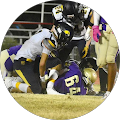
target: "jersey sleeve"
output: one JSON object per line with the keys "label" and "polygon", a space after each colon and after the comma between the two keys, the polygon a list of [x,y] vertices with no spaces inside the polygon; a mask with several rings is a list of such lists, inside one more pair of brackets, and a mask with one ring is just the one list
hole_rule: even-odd
{"label": "jersey sleeve", "polygon": [[43,48],[42,53],[44,53],[48,55],[50,54],[51,50],[50,51],[49,47],[46,47],[48,46],[44,44],[43,40],[46,38],[50,38],[51,34],[49,30],[50,29],[42,29],[42,35],[43,35],[41,44]]}
{"label": "jersey sleeve", "polygon": [[62,13],[63,9],[63,5],[59,5],[55,7],[52,9],[52,12],[54,19],[58,21],[62,19],[63,18]]}
{"label": "jersey sleeve", "polygon": [[89,16],[91,9],[89,7],[85,7],[84,10],[84,17],[86,20]]}

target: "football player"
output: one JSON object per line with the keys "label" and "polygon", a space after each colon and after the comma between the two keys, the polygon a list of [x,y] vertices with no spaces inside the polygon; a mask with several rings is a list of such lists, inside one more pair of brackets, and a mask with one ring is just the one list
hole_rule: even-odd
{"label": "football player", "polygon": [[[73,95],[86,95],[87,91],[87,87],[89,93],[93,91],[93,86],[92,86],[96,80],[97,79],[97,75],[95,71],[96,70],[93,70],[97,68],[95,61],[93,58],[88,58],[84,60],[79,64],[78,62],[77,62],[73,60],[67,60],[69,61],[65,62],[65,66],[63,70],[62,68],[62,74],[60,75],[59,76],[57,80],[53,79],[54,78],[49,79],[49,81],[47,85],[47,94],[64,95],[64,94]],[[85,66],[85,63],[87,65]],[[86,67],[87,67],[88,68],[84,68]],[[94,69],[92,68],[94,67]]]}
{"label": "football player", "polygon": [[8,49],[1,51],[0,60],[1,73],[2,75],[3,80],[5,80],[5,77],[11,77],[13,73],[13,68],[14,58],[18,51],[21,47],[23,45],[16,45],[18,46],[14,46]]}
{"label": "football player", "polygon": [[[81,59],[87,56],[88,52],[89,45],[91,41],[90,33],[93,23],[93,11],[89,8],[81,4],[69,1],[64,1],[66,2],[62,5],[59,5],[53,8],[52,11],[54,19],[54,24],[56,24],[58,22],[64,22],[68,24],[69,25],[74,28],[74,35],[71,42],[68,43],[63,49],[59,50],[59,57],[63,64],[66,61],[70,53],[75,46],[79,47],[78,48],[79,54]],[[86,30],[87,27],[87,32]]]}
{"label": "football player", "polygon": [[[31,90],[31,92],[36,93],[42,93],[42,90],[41,83],[44,83],[45,81],[45,77],[46,63],[49,55],[52,50],[57,48],[58,43],[63,42],[70,41],[73,36],[73,28],[68,25],[64,23],[59,23],[54,27],[55,28],[51,31],[47,29],[40,29],[42,30],[38,33],[34,35],[22,45],[21,49],[19,50],[14,59],[14,64],[13,64],[15,72],[21,77],[24,82],[28,85]],[[36,60],[37,55],[41,55],[41,57],[39,65],[39,69],[40,77],[34,72],[35,58]],[[20,84],[16,85],[19,86]]]}
{"label": "football player", "polygon": [[[22,46],[23,45],[16,45],[18,46],[14,46],[8,49],[2,51],[0,56],[0,60],[1,72],[4,82],[6,86],[9,91],[13,88],[12,85],[11,81],[14,81],[15,84],[16,82],[18,86],[18,83],[20,83],[24,85],[22,85],[22,89],[21,87],[21,84],[19,88],[21,89],[23,90],[22,91],[26,92],[27,88],[29,89],[27,85],[24,84],[23,84],[23,82],[23,80],[19,77],[15,73],[13,69],[13,67],[14,59],[17,53],[20,49]],[[20,92],[17,88],[16,90]]]}
{"label": "football player", "polygon": [[[96,42],[95,47],[96,52],[97,56],[97,64],[99,67],[100,68],[106,65],[108,65],[108,75],[107,86],[107,90],[103,98],[106,98],[110,93],[113,87],[114,83],[115,76],[116,74],[116,70],[115,59],[118,49],[118,44],[114,34],[112,30],[106,21],[98,14],[94,11],[94,26],[92,27],[93,29],[93,37]],[[100,80],[102,80],[101,77]]]}

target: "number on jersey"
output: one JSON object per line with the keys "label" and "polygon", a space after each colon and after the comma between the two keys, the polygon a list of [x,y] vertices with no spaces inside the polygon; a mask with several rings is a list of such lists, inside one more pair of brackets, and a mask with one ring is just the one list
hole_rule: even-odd
{"label": "number on jersey", "polygon": [[57,14],[58,14],[63,11],[63,5],[60,5],[55,7],[56,13]]}
{"label": "number on jersey", "polygon": [[77,93],[81,91],[80,88],[81,87],[72,87],[71,86],[79,82],[79,76],[77,75],[73,75],[75,76],[70,77],[66,79],[65,78],[65,83],[67,87],[70,87],[69,89],[69,92],[71,93],[66,93],[72,95]]}

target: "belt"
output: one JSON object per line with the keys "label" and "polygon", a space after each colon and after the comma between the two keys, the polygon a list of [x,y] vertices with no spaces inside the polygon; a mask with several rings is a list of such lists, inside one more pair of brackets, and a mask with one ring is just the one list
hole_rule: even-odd
{"label": "belt", "polygon": [[25,59],[27,60],[25,61],[32,62],[32,60],[28,58]]}
{"label": "belt", "polygon": [[22,66],[23,65],[24,65],[28,63],[32,62],[32,60],[28,58],[23,58],[23,57],[19,59]]}
{"label": "belt", "polygon": [[24,58],[22,57],[18,59],[21,61],[32,62],[33,60],[29,58]]}

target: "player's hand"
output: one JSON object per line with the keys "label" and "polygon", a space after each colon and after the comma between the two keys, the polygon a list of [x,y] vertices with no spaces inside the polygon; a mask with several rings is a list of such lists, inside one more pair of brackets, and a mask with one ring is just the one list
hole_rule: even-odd
{"label": "player's hand", "polygon": [[85,54],[81,57],[83,58],[86,57],[86,56],[88,52],[88,48],[90,47],[86,46],[85,46],[82,52],[83,53]]}
{"label": "player's hand", "polygon": [[93,31],[93,37],[94,41],[98,42],[99,40],[99,38],[101,35],[99,28],[100,27],[95,25],[92,27]]}
{"label": "player's hand", "polygon": [[41,76],[43,77],[40,76],[40,77],[41,82],[45,82],[45,76]]}

